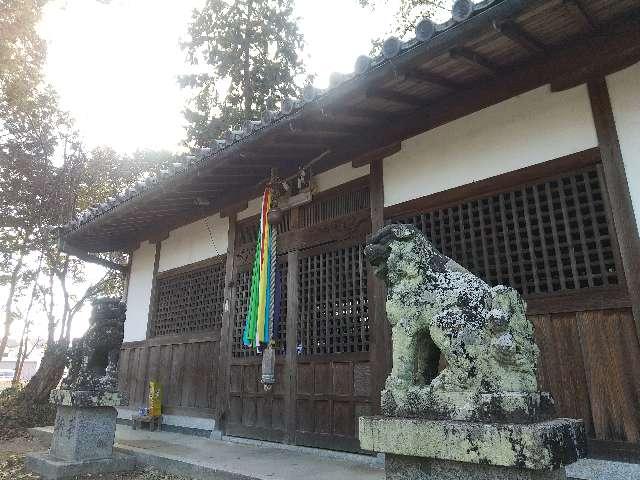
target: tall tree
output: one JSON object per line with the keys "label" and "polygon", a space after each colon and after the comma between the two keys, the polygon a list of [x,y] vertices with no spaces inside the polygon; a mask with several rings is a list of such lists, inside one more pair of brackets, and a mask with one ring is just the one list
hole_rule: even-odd
{"label": "tall tree", "polygon": [[36,29],[44,0],[0,0],[0,220],[0,283],[6,286],[7,295],[3,302],[4,312],[0,337],[0,357],[4,352],[12,325],[17,317],[14,309],[15,301],[24,291],[26,276],[29,270],[29,257],[45,234],[45,226],[51,224],[45,220],[47,185],[46,179],[51,171],[52,166],[50,159],[56,148],[55,130],[64,117],[58,109],[55,95],[42,81],[41,69],[45,56],[45,45],[38,35]]}
{"label": "tall tree", "polygon": [[265,108],[272,109],[284,98],[296,96],[299,92],[297,81],[305,71],[300,57],[303,41],[293,14],[293,0],[207,0],[202,9],[194,11],[189,30],[189,40],[183,44],[188,60],[202,72],[180,77],[180,86],[193,88],[197,92],[184,112],[187,123],[188,143],[193,146],[209,146],[220,133],[230,127],[238,126],[245,120],[258,117]]}

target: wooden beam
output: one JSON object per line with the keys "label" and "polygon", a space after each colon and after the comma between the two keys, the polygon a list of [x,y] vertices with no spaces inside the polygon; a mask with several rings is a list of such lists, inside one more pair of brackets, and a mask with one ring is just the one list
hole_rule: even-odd
{"label": "wooden beam", "polygon": [[580,22],[583,29],[588,32],[591,32],[595,30],[597,26],[594,21],[591,17],[587,12],[581,0],[563,0],[563,3],[568,12],[577,20]]}
{"label": "wooden beam", "polygon": [[325,136],[319,136],[312,132],[307,132],[300,130],[284,132],[274,137],[274,144],[278,144],[281,142],[286,145],[305,146],[311,146],[315,147],[320,146],[326,146],[334,139],[330,139]]}
{"label": "wooden beam", "polygon": [[454,59],[463,61],[470,65],[477,67],[494,76],[499,73],[499,67],[482,55],[472,50],[465,48],[455,48],[450,51],[450,57]]}
{"label": "wooden beam", "polygon": [[464,87],[460,84],[441,75],[421,70],[410,70],[401,74],[401,78],[406,81],[411,81],[419,83],[426,83],[441,87],[442,88],[453,91],[454,91]]}
{"label": "wooden beam", "polygon": [[361,167],[367,164],[373,164],[375,161],[383,159],[400,151],[401,149],[401,143],[400,142],[387,146],[383,147],[365,154],[353,159],[351,163],[353,168]]}
{"label": "wooden beam", "polygon": [[109,269],[118,271],[125,276],[125,280],[128,278],[129,266],[113,262],[109,260],[97,257],[74,247],[66,244],[62,240],[60,250],[68,255],[76,257],[84,262],[93,263]]}
{"label": "wooden beam", "polygon": [[387,112],[371,108],[367,108],[356,106],[341,105],[339,106],[327,106],[326,109],[330,111],[334,115],[341,117],[345,117],[364,118],[369,120],[382,121],[397,119],[401,118],[402,114]]}
{"label": "wooden beam", "polygon": [[162,242],[158,240],[155,244],[155,253],[152,277],[152,283],[149,301],[148,314],[148,319],[146,333],[146,338],[148,339],[152,337],[157,307],[157,278],[158,274]]}
{"label": "wooden beam", "polygon": [[229,217],[229,221],[231,222],[231,218],[236,216],[236,214],[248,208],[248,201],[243,201],[245,202],[241,202],[231,205],[220,210],[220,217],[223,218]]}
{"label": "wooden beam", "polygon": [[316,135],[359,135],[366,133],[366,129],[361,126],[344,123],[334,119],[327,118],[323,118],[320,120],[306,120],[298,125],[298,128],[305,133]]}
{"label": "wooden beam", "polygon": [[[371,401],[378,414],[380,406],[380,393],[384,386],[385,381],[392,364],[391,353],[391,328],[386,317],[386,289],[383,281],[375,276],[372,268],[367,268],[367,286],[369,309],[369,319],[373,333],[372,337],[373,343],[372,353],[374,368],[374,372],[372,384],[372,396]],[[370,204],[371,233],[375,233],[384,226],[384,187],[382,158],[371,163],[371,168],[369,178]]]}
{"label": "wooden beam", "polygon": [[239,162],[237,166],[246,167],[261,167],[271,168],[274,161],[278,161],[285,160],[291,157],[280,153],[277,154],[258,151],[246,151],[239,154],[238,158],[249,161],[250,163]]}
{"label": "wooden beam", "polygon": [[408,106],[412,108],[417,108],[426,106],[427,102],[422,97],[399,92],[390,89],[378,88],[367,90],[367,98],[380,99],[393,102],[399,104]]}
{"label": "wooden beam", "polygon": [[299,276],[298,272],[299,254],[297,250],[288,251],[287,258],[288,269],[287,274],[287,306],[286,329],[286,354],[285,363],[286,381],[285,385],[287,386],[285,398],[285,422],[286,438],[288,443],[294,443],[296,427],[297,355],[297,321],[299,305]]}
{"label": "wooden beam", "polygon": [[526,50],[535,55],[547,54],[547,47],[522,29],[519,25],[512,21],[499,22],[495,21],[493,25],[495,30],[499,32]]}
{"label": "wooden beam", "polygon": [[608,90],[605,78],[588,82],[588,89],[597,137],[601,153],[603,170],[623,267],[637,331],[640,337],[640,236],[635,218],[628,182]]}
{"label": "wooden beam", "polygon": [[[230,365],[232,354],[233,330],[233,322],[235,317],[236,301],[236,286],[235,282],[236,276],[235,249],[237,225],[237,218],[236,213],[230,213],[229,220],[224,287],[224,301],[220,339],[219,356],[217,360],[219,381],[217,387],[215,414],[216,422],[220,429],[224,427],[229,408]],[[210,368],[216,368],[212,364]]]}

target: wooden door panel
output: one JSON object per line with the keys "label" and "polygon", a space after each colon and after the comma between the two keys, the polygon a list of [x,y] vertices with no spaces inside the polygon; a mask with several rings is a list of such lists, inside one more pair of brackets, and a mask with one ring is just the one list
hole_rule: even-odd
{"label": "wooden door panel", "polygon": [[285,374],[283,359],[277,358],[275,373],[276,377],[276,383],[270,391],[265,391],[261,381],[261,357],[251,357],[235,360],[244,363],[231,366],[231,370],[229,394],[229,408],[224,431],[229,435],[281,442],[285,440],[286,434],[286,413],[285,404],[289,381]]}

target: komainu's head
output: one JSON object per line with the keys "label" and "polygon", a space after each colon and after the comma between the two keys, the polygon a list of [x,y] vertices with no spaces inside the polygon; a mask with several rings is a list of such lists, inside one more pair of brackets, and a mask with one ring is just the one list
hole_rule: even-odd
{"label": "komainu's head", "polygon": [[390,224],[371,236],[365,249],[365,255],[368,261],[374,268],[375,275],[382,279],[389,286],[400,279],[409,279],[415,277],[426,270],[432,272],[443,272],[448,262],[455,263],[440,253],[415,226],[406,224]]}

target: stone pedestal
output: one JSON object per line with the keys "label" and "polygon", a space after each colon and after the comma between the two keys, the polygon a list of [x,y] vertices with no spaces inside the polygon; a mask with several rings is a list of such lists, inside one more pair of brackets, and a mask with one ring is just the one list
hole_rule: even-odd
{"label": "stone pedestal", "polygon": [[117,415],[115,407],[98,407],[86,408],[63,406],[59,406],[57,411],[50,453],[57,458],[67,460],[78,460],[76,461],[107,459],[112,457]]}
{"label": "stone pedestal", "polygon": [[385,459],[385,471],[387,480],[510,480],[567,480],[564,469],[552,470],[527,470],[511,467],[486,465],[406,456],[386,454]]}
{"label": "stone pedestal", "polygon": [[485,480],[493,479],[504,480],[558,480],[566,478],[564,466],[572,463],[585,454],[585,435],[583,422],[571,419],[558,419],[528,424],[477,423],[464,421],[416,419],[392,417],[360,417],[359,434],[361,447],[366,450],[386,453],[386,479],[391,480],[460,480],[464,479]]}
{"label": "stone pedestal", "polygon": [[117,411],[114,406],[128,405],[127,398],[116,392],[97,392],[58,390],[51,392],[50,402],[58,405],[52,442],[50,452],[27,455],[26,467],[47,479],[58,479],[82,474],[126,471],[135,469],[135,459],[131,456],[114,453],[113,448],[116,427]]}

